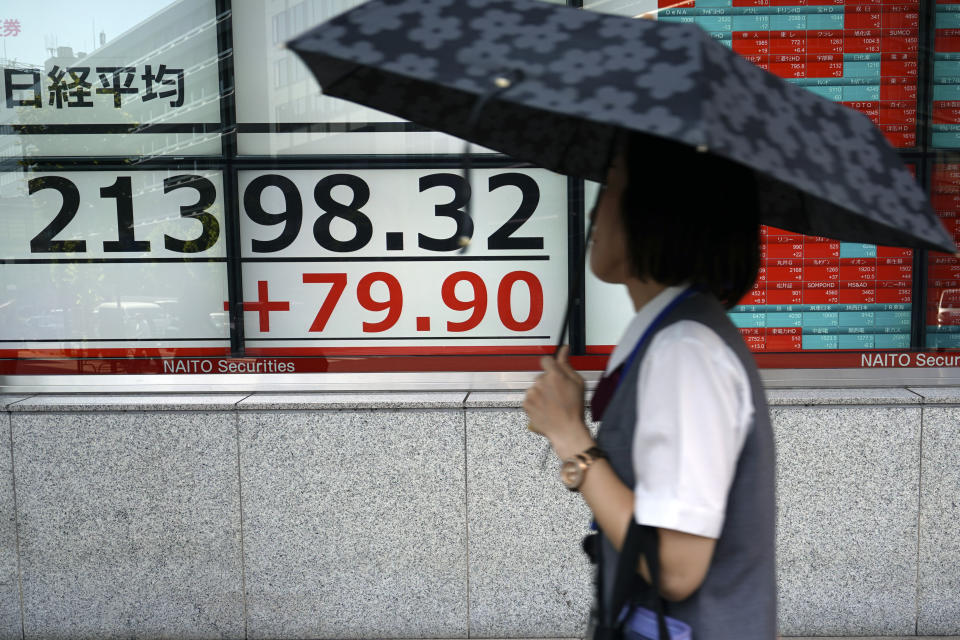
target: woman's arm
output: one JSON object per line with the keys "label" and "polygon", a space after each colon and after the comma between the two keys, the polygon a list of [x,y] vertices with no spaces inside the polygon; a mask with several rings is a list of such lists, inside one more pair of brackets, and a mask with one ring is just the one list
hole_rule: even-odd
{"label": "woman's arm", "polygon": [[[527,392],[523,407],[530,418],[530,430],[547,437],[559,458],[566,459],[596,445],[583,420],[583,380],[570,366],[567,357],[568,352],[565,346],[556,358],[542,358],[544,372]],[[660,542],[661,593],[667,600],[684,600],[699,588],[707,574],[715,545],[714,539],[663,528],[658,529]],[[634,512],[634,492],[623,483],[606,460],[597,460],[586,473],[580,492],[593,513],[599,527],[618,551],[622,546],[629,522]],[[639,572],[650,583],[650,577],[645,564],[642,560]]]}
{"label": "woman's arm", "polygon": [[[715,546],[715,539],[659,527],[661,574],[661,594],[668,600],[678,601],[686,599],[698,589],[705,579]],[[634,512],[634,492],[621,481],[607,461],[601,459],[596,461],[586,473],[580,492],[593,513],[598,525],[617,550],[621,549],[630,520]],[[584,436],[572,438],[568,441],[551,442],[559,458],[565,459],[583,451],[595,444],[584,424],[582,430]],[[639,570],[644,579],[652,582],[646,564],[642,558]]]}

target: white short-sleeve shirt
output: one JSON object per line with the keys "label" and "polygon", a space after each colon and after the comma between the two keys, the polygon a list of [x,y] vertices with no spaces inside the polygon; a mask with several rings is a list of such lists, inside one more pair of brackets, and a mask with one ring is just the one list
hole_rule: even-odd
{"label": "white short-sleeve shirt", "polygon": [[[632,455],[635,478],[635,517],[638,523],[718,539],[723,525],[727,498],[739,457],[754,411],[749,380],[742,364],[727,344],[707,326],[694,321],[683,320],[655,333],[641,362],[637,383],[637,423],[634,434]],[[628,326],[608,362],[607,374],[625,362],[647,327],[666,306],[684,291],[686,287],[669,287],[643,306]]]}

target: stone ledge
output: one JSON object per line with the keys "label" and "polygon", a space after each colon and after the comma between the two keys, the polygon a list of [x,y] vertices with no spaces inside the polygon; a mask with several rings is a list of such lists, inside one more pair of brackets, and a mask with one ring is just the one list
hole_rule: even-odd
{"label": "stone ledge", "polygon": [[[769,406],[801,406],[846,405],[850,406],[901,405],[920,404],[926,401],[918,390],[901,388],[829,389],[779,389],[766,391]],[[466,397],[465,407],[470,408],[521,408],[524,395],[523,392],[472,392]],[[932,392],[939,392],[946,402],[960,403],[960,388],[924,390]],[[586,401],[588,407],[590,392],[588,389]]]}
{"label": "stone ledge", "polygon": [[2,394],[0,397],[0,409],[7,410],[9,407],[11,405],[24,400],[32,396],[27,395],[20,395]]}
{"label": "stone ledge", "polygon": [[[0,394],[0,411],[23,412],[183,411],[264,410],[373,409],[396,409],[521,408],[525,392],[388,392],[362,393],[355,392],[279,393],[131,394],[110,395],[94,394]],[[909,387],[905,388],[850,388],[832,389],[822,388],[772,389],[766,392],[769,406],[960,405],[960,387]],[[589,402],[590,389],[586,394]]]}
{"label": "stone ledge", "polygon": [[[163,394],[124,394],[114,395],[92,394],[0,394],[0,410],[15,412],[98,412],[121,411],[214,411],[235,410],[433,409],[488,408],[521,409],[524,396],[523,391],[491,392],[408,392],[387,391],[383,392],[331,392]],[[906,388],[803,388],[766,390],[769,406],[875,406],[904,405],[960,405],[960,387],[910,387]],[[591,390],[587,388],[586,397],[588,406]]]}
{"label": "stone ledge", "polygon": [[909,387],[908,390],[914,393],[921,397],[924,404],[960,404],[960,387]]}
{"label": "stone ledge", "polygon": [[923,400],[921,396],[905,388],[879,388],[805,389],[784,389],[768,390],[766,393],[769,406],[792,406],[835,405],[885,405],[920,404]]}
{"label": "stone ledge", "polygon": [[494,408],[517,409],[521,408],[525,394],[525,392],[471,392],[467,397],[465,403],[465,408]]}
{"label": "stone ledge", "polygon": [[235,409],[237,404],[250,394],[128,394],[122,395],[52,394],[30,396],[6,407],[10,412],[99,412],[122,411],[222,411]]}
{"label": "stone ledge", "polygon": [[419,393],[403,392],[353,393],[332,392],[320,393],[253,394],[239,402],[237,408],[241,410],[330,410],[353,409],[462,409],[467,396],[467,392],[445,392]]}

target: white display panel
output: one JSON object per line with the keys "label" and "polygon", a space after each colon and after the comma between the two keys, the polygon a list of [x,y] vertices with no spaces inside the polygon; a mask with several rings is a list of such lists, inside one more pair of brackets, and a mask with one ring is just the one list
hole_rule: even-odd
{"label": "white display panel", "polygon": [[[462,153],[464,141],[445,134],[427,131],[404,131],[396,125],[406,122],[394,116],[346,101],[325,96],[304,63],[291,51],[284,48],[282,44],[304,31],[360,4],[364,0],[308,0],[292,3],[275,0],[247,0],[233,5],[233,27],[234,43],[244,43],[234,50],[238,133],[238,151],[240,155],[435,154]],[[473,153],[494,153],[481,147],[472,146]]]}
{"label": "white display panel", "polygon": [[[624,285],[605,283],[594,276],[589,266],[590,255],[588,249],[585,283],[585,313],[586,353],[591,354],[601,354],[610,353],[619,340],[635,313],[632,302]],[[596,200],[600,184],[588,181],[585,184],[585,199],[588,216]]]}
{"label": "white display panel", "polygon": [[[621,337],[630,321],[636,313],[625,287],[619,284],[610,284],[603,282],[594,276],[589,267],[589,253],[588,255],[585,282],[585,317],[586,353],[591,354],[605,354],[610,353]],[[584,0],[582,9],[624,16],[656,18],[658,6],[657,0]],[[595,201],[600,184],[587,181],[585,185],[585,199],[588,214]]]}
{"label": "white display panel", "polygon": [[105,0],[85,9],[84,29],[54,16],[64,15],[62,4],[41,0],[17,5],[24,31],[8,43],[0,74],[0,157],[139,155],[145,158],[156,156],[220,155],[220,121],[219,66],[217,51],[217,25],[214,0],[123,2],[119,0]]}
{"label": "white display panel", "polygon": [[3,274],[0,296],[0,351],[33,351],[66,356],[71,349],[104,348],[117,355],[136,355],[136,349],[228,349],[230,339],[223,305],[227,299],[226,244],[221,173],[214,171],[149,171],[127,172],[100,171],[13,172],[0,174],[0,262]]}
{"label": "white display panel", "polygon": [[[485,169],[473,171],[471,196],[459,171],[431,169],[387,170],[239,172],[246,346],[249,355],[268,353],[329,355],[373,353],[538,353],[548,351],[560,328],[567,289],[567,206],[565,177],[543,170]],[[472,199],[473,240],[464,253],[457,250],[461,211],[468,198]]]}
{"label": "white display panel", "polygon": [[658,4],[657,0],[585,0],[583,3],[583,9],[632,17],[648,16],[655,16],[658,8]]}

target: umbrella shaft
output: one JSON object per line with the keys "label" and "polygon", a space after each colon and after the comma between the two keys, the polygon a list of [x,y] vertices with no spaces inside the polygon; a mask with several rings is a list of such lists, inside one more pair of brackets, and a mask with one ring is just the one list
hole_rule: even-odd
{"label": "umbrella shaft", "polygon": [[[482,112],[487,103],[507,90],[517,82],[523,79],[523,73],[518,70],[507,72],[494,78],[492,88],[477,99],[472,108],[469,116],[465,125],[466,130],[462,167],[463,178],[469,189],[471,185],[470,178],[471,169],[470,139],[479,120]],[[463,210],[462,228],[469,228],[467,223],[471,218],[471,204],[472,198],[468,198]],[[461,247],[459,251],[464,254],[470,242],[470,237],[462,236],[458,240]]]}
{"label": "umbrella shaft", "polygon": [[588,227],[584,242],[584,246],[579,257],[579,264],[576,273],[576,282],[573,288],[568,291],[568,295],[562,323],[559,333],[558,340],[554,353],[555,358],[564,343],[564,339],[570,324],[573,308],[573,301],[582,289],[585,275],[586,261],[587,253],[589,249],[596,217],[590,214]]}

